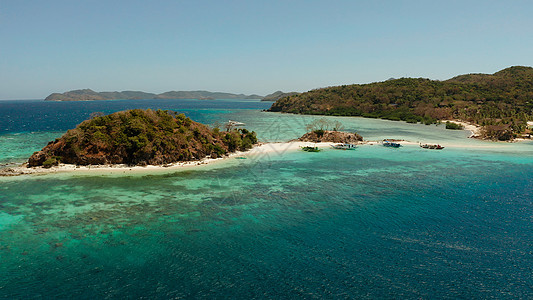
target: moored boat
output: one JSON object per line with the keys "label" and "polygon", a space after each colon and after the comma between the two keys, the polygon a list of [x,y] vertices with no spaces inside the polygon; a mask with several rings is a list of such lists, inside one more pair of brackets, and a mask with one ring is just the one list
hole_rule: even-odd
{"label": "moored boat", "polygon": [[444,146],[442,146],[439,144],[420,144],[420,148],[421,147],[425,149],[427,149],[440,150],[444,148]]}
{"label": "moored boat", "polygon": [[230,120],[228,122],[224,124],[224,127],[228,132],[235,128],[240,126],[244,126],[246,124],[241,122]]}
{"label": "moored boat", "polygon": [[226,123],[231,125],[234,126],[243,126],[246,124],[241,122],[230,120]]}
{"label": "moored boat", "polygon": [[348,150],[355,150],[357,146],[355,144],[345,143],[340,143],[338,144],[330,145],[331,147],[335,149]]}
{"label": "moored boat", "polygon": [[318,152],[321,150],[317,147],[311,146],[303,146],[300,148],[304,151],[309,152]]}
{"label": "moored boat", "polygon": [[382,146],[389,147],[398,148],[402,146],[400,145],[402,144],[394,142],[387,140],[383,140],[382,144],[384,145]]}

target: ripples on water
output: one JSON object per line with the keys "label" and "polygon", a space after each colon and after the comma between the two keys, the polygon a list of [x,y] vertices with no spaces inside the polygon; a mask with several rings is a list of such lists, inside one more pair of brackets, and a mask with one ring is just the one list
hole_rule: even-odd
{"label": "ripples on water", "polygon": [[457,167],[450,161],[404,161],[399,163],[390,158],[356,159],[357,153],[328,152],[310,158],[308,154],[294,153],[277,160],[248,162],[244,165],[214,170],[183,172],[158,176],[116,177],[67,177],[4,181],[1,201],[4,223],[0,236],[2,242],[2,274],[10,274],[0,281],[0,292],[16,298],[38,293],[45,297],[58,296],[159,296],[163,297],[231,295],[235,297],[444,297],[526,297],[529,292],[531,257],[532,173],[529,165],[513,165],[512,169],[487,161],[477,160],[467,166]]}
{"label": "ripples on water", "polygon": [[[297,152],[244,160],[221,167],[156,175],[117,177],[57,175],[0,179],[0,291],[0,296],[8,298],[65,298],[114,297],[283,298],[529,298],[532,294],[531,277],[533,228],[533,160],[527,156],[454,150],[439,152],[410,147],[391,149],[376,147],[360,147],[354,151]],[[239,113],[245,120],[250,112],[244,111]]]}

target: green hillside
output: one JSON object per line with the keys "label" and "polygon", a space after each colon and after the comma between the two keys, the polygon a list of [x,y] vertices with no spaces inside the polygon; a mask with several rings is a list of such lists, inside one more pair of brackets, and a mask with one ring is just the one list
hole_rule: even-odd
{"label": "green hillside", "polygon": [[52,141],[40,151],[33,153],[28,162],[28,166],[43,166],[48,167],[61,163],[82,165],[123,164],[132,165],[158,165],[184,161],[194,161],[209,157],[216,158],[231,152],[248,150],[258,141],[254,132],[250,132],[245,129],[233,130],[229,132],[212,129],[205,125],[193,121],[183,115],[168,111],[135,109],[115,113],[104,116],[97,116],[81,123],[74,129],[67,131],[62,137]]}
{"label": "green hillside", "polygon": [[368,84],[359,84],[322,88],[280,99],[271,106],[270,111],[291,113],[345,116],[359,116],[431,124],[443,119],[459,119],[484,126],[485,138],[500,139],[509,139],[527,131],[526,121],[533,120],[533,67],[514,66],[492,74],[471,74],[458,76],[445,81],[439,81],[420,78],[403,78]]}

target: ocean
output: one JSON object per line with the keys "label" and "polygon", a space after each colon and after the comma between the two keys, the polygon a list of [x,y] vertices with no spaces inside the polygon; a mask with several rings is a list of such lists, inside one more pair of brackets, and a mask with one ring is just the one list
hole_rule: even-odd
{"label": "ocean", "polygon": [[[345,131],[356,131],[368,140],[395,138],[424,143],[439,143],[447,147],[442,151],[426,150],[412,144],[395,149],[378,146],[362,146],[353,151],[326,150],[318,153],[286,150],[240,160],[233,159],[193,169],[151,174],[76,175],[72,173],[0,178],[0,298],[15,299],[55,298],[173,298],[288,299],[413,298],[512,299],[533,298],[533,142],[497,143],[468,139],[469,132],[447,130],[440,126],[348,117],[329,117],[343,123]],[[131,100],[123,101],[48,102],[42,101],[0,101],[0,167],[11,167],[24,162],[32,153],[97,111],[107,113],[132,108],[169,109],[184,113],[195,121],[216,126],[230,120],[242,121],[264,142],[288,141],[303,135],[307,124],[321,116],[305,116],[263,112],[271,103],[249,100]]]}

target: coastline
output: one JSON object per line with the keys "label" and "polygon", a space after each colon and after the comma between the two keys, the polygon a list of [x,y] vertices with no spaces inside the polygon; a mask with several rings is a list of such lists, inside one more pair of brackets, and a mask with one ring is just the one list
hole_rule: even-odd
{"label": "coastline", "polygon": [[197,169],[203,166],[214,165],[222,162],[226,162],[233,158],[258,157],[263,155],[278,154],[288,151],[294,151],[300,149],[300,147],[311,144],[320,148],[329,148],[331,143],[288,142],[281,142],[279,143],[261,143],[246,152],[238,151],[220,158],[206,158],[196,161],[178,162],[170,164],[162,165],[130,166],[126,165],[97,165],[79,166],[71,164],[61,164],[50,168],[36,167],[26,167],[26,164],[16,167],[11,167],[0,170],[0,177],[9,177],[27,175],[42,175],[72,173],[78,175],[116,175],[139,174],[146,174],[162,172],[171,172],[183,170]]}
{"label": "coastline", "polygon": [[246,153],[237,151],[224,157],[214,159],[212,158],[205,158],[200,160],[194,161],[179,162],[163,165],[130,166],[122,164],[118,165],[93,165],[81,166],[70,164],[61,164],[50,168],[36,167],[26,167],[26,162],[20,166],[7,168],[0,171],[0,177],[18,176],[27,175],[45,175],[52,174],[73,173],[81,175],[120,175],[146,173],[151,173],[161,171],[172,171],[185,170],[213,164],[224,161],[230,158],[236,157]]}
{"label": "coastline", "polygon": [[[464,121],[458,120],[442,120],[441,123],[446,124],[444,123],[449,122],[461,125],[465,128],[462,129],[465,130],[470,131],[470,136],[467,137],[470,138],[481,140],[485,140],[484,139],[480,138],[481,134],[481,130],[482,126],[472,123]],[[510,143],[514,143],[526,141],[531,141],[531,139],[521,138],[514,138],[513,140],[507,141],[502,141],[505,142]],[[494,142],[499,142],[497,141],[491,141]]]}
{"label": "coastline", "polygon": [[[179,162],[171,164],[163,165],[131,166],[125,165],[96,165],[80,166],[69,164],[62,164],[50,168],[36,167],[27,168],[25,164],[15,167],[0,169],[0,177],[10,177],[26,175],[33,176],[57,174],[90,175],[98,175],[119,176],[139,174],[145,174],[164,173],[188,170],[196,170],[206,166],[215,166],[223,162],[232,162],[232,159],[260,158],[261,156],[282,155],[286,152],[298,151],[302,146],[310,146],[317,147],[322,150],[329,149],[333,143],[327,142],[318,143],[297,141],[283,142],[260,143],[249,150],[245,152],[235,152],[220,158],[206,158],[197,161]],[[471,145],[442,143],[445,148],[468,149],[497,149],[498,144],[476,145]],[[377,141],[363,141],[357,143],[358,147],[375,146],[381,145],[381,140]],[[404,146],[413,147],[418,147],[421,141],[396,140]]]}
{"label": "coastline", "polygon": [[449,122],[461,125],[465,128],[462,130],[465,130],[470,131],[471,135],[467,138],[478,138],[481,134],[481,126],[471,123],[465,121],[457,120],[441,120],[441,123],[444,124],[447,122]]}

